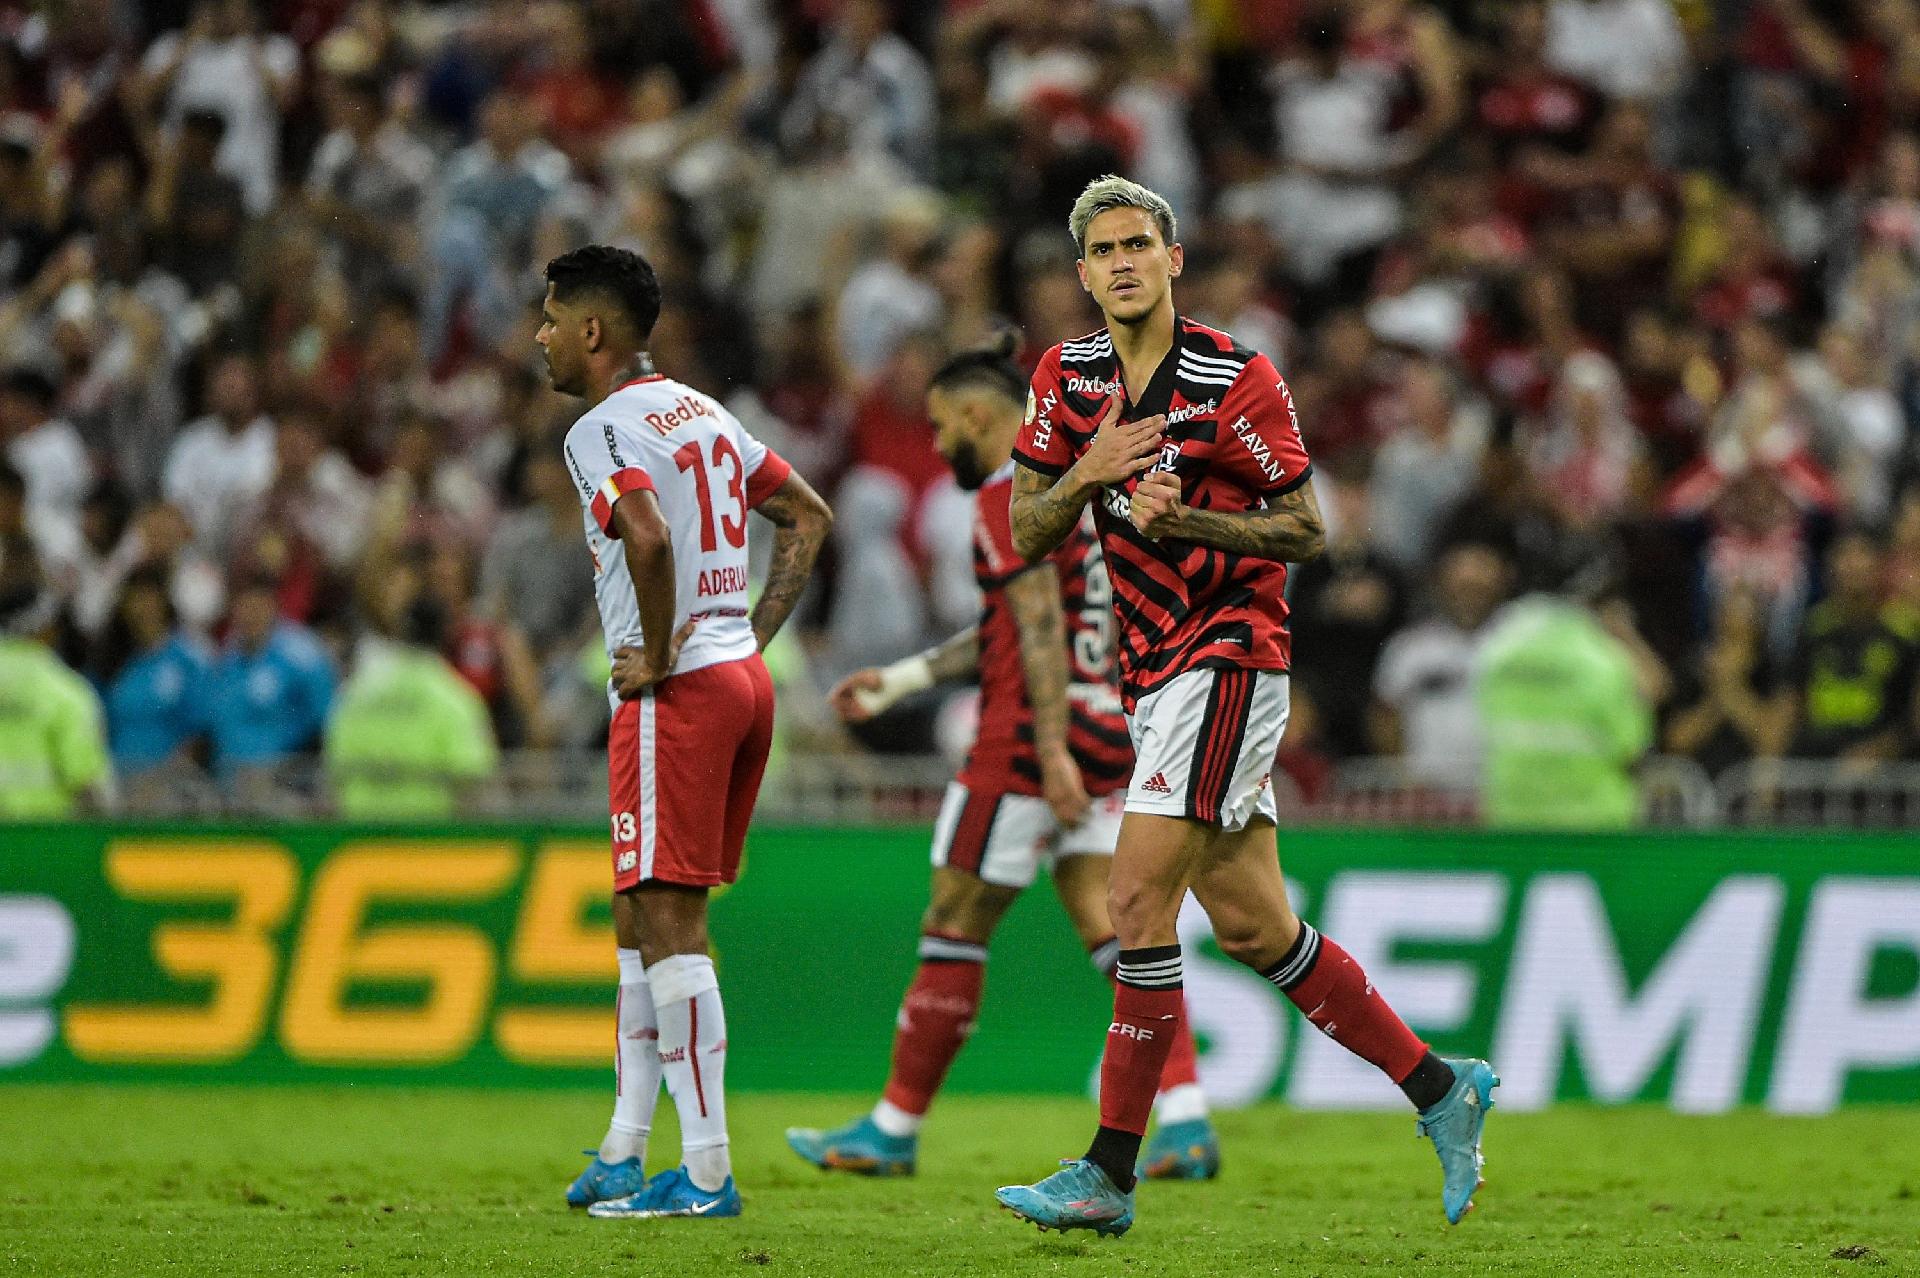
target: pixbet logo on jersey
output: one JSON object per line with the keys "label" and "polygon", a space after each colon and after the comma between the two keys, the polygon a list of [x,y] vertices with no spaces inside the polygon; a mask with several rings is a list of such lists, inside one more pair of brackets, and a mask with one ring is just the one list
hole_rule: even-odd
{"label": "pixbet logo on jersey", "polygon": [[716,415],[713,405],[705,398],[688,395],[680,397],[673,408],[663,413],[651,412],[644,414],[644,420],[661,435],[669,434],[680,426],[692,421],[699,417]]}
{"label": "pixbet logo on jersey", "polygon": [[1193,404],[1170,410],[1166,415],[1168,425],[1178,424],[1199,417],[1210,415],[1217,411],[1218,404],[1216,399],[1211,398],[1203,403]]}
{"label": "pixbet logo on jersey", "polygon": [[1111,395],[1121,393],[1121,383],[1117,378],[1103,382],[1097,379],[1073,375],[1067,378],[1066,388],[1069,392],[1085,395]]}

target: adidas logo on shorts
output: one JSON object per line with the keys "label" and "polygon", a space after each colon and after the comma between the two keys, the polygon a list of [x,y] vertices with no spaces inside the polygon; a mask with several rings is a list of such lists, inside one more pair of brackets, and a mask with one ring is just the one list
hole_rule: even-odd
{"label": "adidas logo on shorts", "polygon": [[1140,787],[1143,792],[1169,795],[1173,792],[1162,772],[1156,772],[1145,782]]}

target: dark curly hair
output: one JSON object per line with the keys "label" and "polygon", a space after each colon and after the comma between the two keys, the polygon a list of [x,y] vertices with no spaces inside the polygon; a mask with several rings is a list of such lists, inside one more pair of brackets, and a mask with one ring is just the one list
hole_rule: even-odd
{"label": "dark curly hair", "polygon": [[618,305],[631,322],[638,337],[644,341],[651,334],[661,311],[661,289],[652,266],[638,253],[606,245],[587,245],[560,255],[548,263],[544,276],[553,286],[555,299],[568,303],[586,293],[596,293]]}
{"label": "dark curly hair", "polygon": [[1024,403],[1030,379],[1012,357],[1018,345],[1018,336],[1012,329],[1003,329],[985,346],[959,352],[947,359],[934,374],[930,383],[931,387],[951,392],[963,389],[987,389],[997,392],[1015,404]]}

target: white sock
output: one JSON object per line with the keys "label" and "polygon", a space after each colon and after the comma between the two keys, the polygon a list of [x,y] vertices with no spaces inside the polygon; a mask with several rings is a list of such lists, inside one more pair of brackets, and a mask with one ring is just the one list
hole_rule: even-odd
{"label": "white sock", "polygon": [[1155,1104],[1156,1117],[1162,1125],[1206,1118],[1209,1112],[1202,1086],[1196,1082],[1174,1086],[1158,1094]]}
{"label": "white sock", "polygon": [[657,1025],[652,997],[640,950],[618,949],[620,981],[617,999],[616,1099],[612,1120],[598,1152],[601,1160],[612,1164],[637,1157],[644,1165],[651,1122],[661,1083]]}
{"label": "white sock", "polygon": [[663,959],[646,969],[659,1029],[659,1055],[669,1093],[673,1096],[681,1124],[683,1162],[694,1185],[704,1190],[718,1190],[730,1174],[723,1087],[727,1039],[724,1013],[711,958],[703,954],[680,954]]}
{"label": "white sock", "polygon": [[871,1116],[875,1124],[883,1134],[892,1137],[908,1137],[916,1135],[924,1120],[924,1116],[912,1114],[882,1098],[876,1105]]}

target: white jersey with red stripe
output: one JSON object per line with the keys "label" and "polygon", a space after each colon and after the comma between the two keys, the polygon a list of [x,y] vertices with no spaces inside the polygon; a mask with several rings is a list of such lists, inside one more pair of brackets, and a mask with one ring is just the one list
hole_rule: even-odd
{"label": "white jersey with red stripe", "polygon": [[783,483],[791,467],[752,436],[715,399],[680,382],[652,374],[624,384],[575,422],[566,435],[564,453],[583,505],[585,532],[595,567],[595,592],[609,656],[622,647],[640,647],[644,637],[634,586],[611,522],[613,507],[622,495],[642,488],[653,492],[670,533],[676,583],[675,630],[691,617],[699,621],[680,652],[671,675],[752,656],[758,646],[749,622],[747,513]]}

